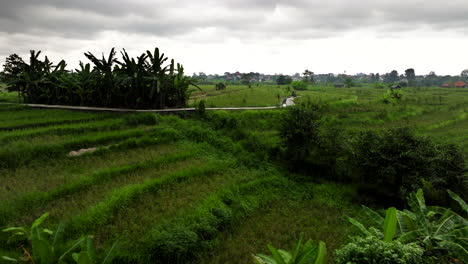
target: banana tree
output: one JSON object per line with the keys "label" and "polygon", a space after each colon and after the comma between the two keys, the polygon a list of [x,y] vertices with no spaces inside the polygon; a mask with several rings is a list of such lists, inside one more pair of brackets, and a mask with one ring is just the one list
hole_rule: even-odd
{"label": "banana tree", "polygon": [[147,74],[145,67],[146,60],[148,56],[145,54],[140,55],[136,60],[130,57],[124,48],[121,54],[122,54],[123,62],[116,62],[120,66],[116,68],[116,70],[120,77],[121,92],[120,97],[125,100],[130,99],[132,100],[131,104],[132,104],[136,107],[141,107],[143,103],[147,100],[145,92],[146,89],[145,78]]}
{"label": "banana tree", "polygon": [[19,263],[54,264],[63,264],[68,263],[72,260],[79,264],[95,264],[99,263],[106,264],[111,263],[117,248],[116,242],[106,253],[101,262],[96,253],[92,236],[86,236],[74,241],[69,245],[63,240],[64,236],[64,225],[63,223],[58,226],[57,230],[53,231],[46,228],[42,228],[41,225],[50,214],[46,213],[34,221],[31,227],[12,227],[4,229],[3,232],[7,232],[12,233],[9,241],[16,237],[25,237],[31,246],[21,246],[23,252],[23,256],[19,258],[15,258],[7,256],[2,256],[1,260],[13,263]]}
{"label": "banana tree", "polygon": [[[149,100],[159,99],[159,101],[156,101],[156,108],[165,108],[165,99],[167,91],[168,83],[170,79],[169,75],[172,75],[173,71],[173,65],[174,61],[171,59],[171,65],[164,66],[164,64],[168,59],[162,52],[162,55],[157,47],[152,54],[148,49],[147,54],[149,60],[146,64],[148,75],[146,78],[150,83],[149,88],[150,88],[148,96],[149,96]],[[167,69],[170,67],[171,70]]]}
{"label": "banana tree", "polygon": [[[428,255],[437,252],[442,252],[462,259],[468,262],[468,220],[450,209],[436,206],[426,206],[423,192],[420,188],[416,193],[412,193],[408,199],[408,203],[411,210],[397,210],[394,208],[388,208],[385,219],[376,212],[364,206],[364,212],[372,222],[374,226],[383,227],[382,235],[384,240],[388,242],[394,238],[399,241],[405,243],[416,242],[425,248]],[[348,220],[367,236],[371,234],[370,230],[352,217]],[[456,194],[448,190],[449,194],[460,206],[467,214],[468,208],[465,202]]]}
{"label": "banana tree", "polygon": [[99,59],[90,52],[84,54],[94,65],[94,69],[100,74],[98,80],[96,89],[98,97],[95,102],[104,102],[104,106],[111,106],[113,103],[113,94],[117,92],[116,80],[113,71],[114,66],[119,60],[114,56],[116,55],[115,48],[112,48],[107,59],[102,54],[102,59]]}
{"label": "banana tree", "polygon": [[303,244],[302,241],[302,235],[292,253],[281,249],[277,249],[271,245],[268,245],[268,249],[271,251],[272,256],[262,254],[258,254],[254,255],[254,259],[255,263],[260,264],[322,264],[326,263],[326,245],[324,242],[320,241],[318,245],[316,245],[310,240]]}

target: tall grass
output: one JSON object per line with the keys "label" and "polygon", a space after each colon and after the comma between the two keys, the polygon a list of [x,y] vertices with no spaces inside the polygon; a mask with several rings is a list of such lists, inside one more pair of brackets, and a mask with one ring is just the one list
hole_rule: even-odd
{"label": "tall grass", "polygon": [[61,156],[62,155],[66,155],[68,151],[80,148],[93,147],[99,144],[103,144],[128,138],[140,136],[143,136],[149,132],[144,128],[134,128],[132,129],[117,131],[109,131],[92,134],[83,135],[72,138],[65,138],[60,142],[51,143],[49,142],[42,142],[38,144],[32,144],[26,141],[22,142],[21,141],[5,146],[0,152],[0,168],[9,168],[11,169],[28,164],[34,160],[45,160]]}
{"label": "tall grass", "polygon": [[232,186],[222,190],[210,196],[203,201],[192,212],[158,226],[149,231],[147,236],[142,240],[139,252],[123,252],[119,257],[123,262],[152,263],[187,263],[212,245],[220,231],[237,222],[265,203],[281,196],[282,192],[289,184],[284,178],[273,176],[252,181],[244,184]]}
{"label": "tall grass", "polygon": [[43,205],[47,202],[73,194],[104,182],[112,180],[119,176],[142,170],[153,168],[158,168],[164,165],[184,160],[194,156],[198,152],[194,151],[188,151],[169,155],[152,160],[138,163],[133,165],[128,165],[115,168],[107,168],[94,173],[91,175],[82,177],[72,183],[64,185],[52,190],[45,192],[35,192],[27,194],[18,199],[1,204],[0,205],[0,226],[3,226],[8,220],[13,219],[21,215],[21,213]]}
{"label": "tall grass", "polygon": [[66,124],[28,129],[7,131],[0,134],[0,144],[23,139],[45,135],[71,135],[107,130],[114,130],[120,128],[123,124],[123,120],[119,119],[106,119],[104,120],[93,121],[80,123]]}
{"label": "tall grass", "polygon": [[203,177],[215,173],[229,165],[225,162],[220,162],[219,161],[209,163],[200,167],[195,167],[186,169],[162,176],[164,177],[149,180],[140,184],[130,185],[114,191],[105,201],[97,204],[82,214],[77,216],[71,220],[69,228],[70,232],[84,234],[93,230],[95,230],[100,226],[106,224],[119,209],[129,204],[143,194],[151,192],[155,192],[167,185],[172,184],[186,180],[192,177]]}

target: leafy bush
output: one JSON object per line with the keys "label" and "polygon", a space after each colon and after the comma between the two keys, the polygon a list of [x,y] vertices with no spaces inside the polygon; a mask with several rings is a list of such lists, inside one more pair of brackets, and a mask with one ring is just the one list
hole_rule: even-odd
{"label": "leafy bush", "polygon": [[157,123],[157,119],[156,115],[149,113],[143,113],[139,114],[135,114],[129,115],[124,116],[125,123],[130,126],[149,125],[156,125]]}
{"label": "leafy bush", "polygon": [[309,159],[315,147],[319,145],[320,140],[319,135],[320,120],[322,116],[323,108],[322,106],[308,102],[308,103],[291,107],[288,107],[280,118],[278,125],[279,134],[281,138],[282,144],[285,150],[285,154],[293,165],[298,165],[308,159]]}
{"label": "leafy bush", "polygon": [[284,151],[282,160],[286,160],[293,169],[298,170],[303,170],[310,174],[312,172],[316,175],[326,176],[335,180],[341,179],[343,174],[348,170],[348,166],[344,160],[346,143],[344,134],[337,120],[330,118],[322,118],[322,114],[325,110],[324,105],[314,104],[309,102],[305,104],[287,108],[277,123],[282,147]]}
{"label": "leafy bush", "polygon": [[206,109],[205,104],[206,106],[205,100],[201,100],[198,104],[195,111],[198,116],[200,117],[204,117],[205,115]]}
{"label": "leafy bush", "polygon": [[421,247],[414,243],[408,244],[404,244],[398,241],[386,242],[375,236],[369,236],[365,237],[354,237],[351,242],[335,252],[336,259],[334,260],[339,264],[418,264],[423,263],[423,255],[424,251]]}
{"label": "leafy bush", "polygon": [[293,81],[291,84],[292,88],[295,90],[307,90],[308,86],[308,83],[304,81]]}
{"label": "leafy bush", "polygon": [[437,189],[444,189],[450,186],[460,186],[457,188],[463,188],[464,161],[459,150],[452,146],[437,145],[429,138],[416,136],[409,128],[390,129],[380,132],[368,131],[359,133],[354,139],[350,159],[354,168],[354,180],[362,184],[367,191],[377,190],[380,198],[398,199],[401,203],[408,194],[422,187],[422,179],[428,181]]}
{"label": "leafy bush", "polygon": [[220,82],[216,84],[215,85],[215,90],[225,90],[227,86],[225,83],[221,82]]}

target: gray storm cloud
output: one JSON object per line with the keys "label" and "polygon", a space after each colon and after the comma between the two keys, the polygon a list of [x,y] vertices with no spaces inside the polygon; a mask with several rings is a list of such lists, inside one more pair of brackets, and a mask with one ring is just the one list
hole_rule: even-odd
{"label": "gray storm cloud", "polygon": [[192,32],[200,28],[212,27],[241,37],[258,36],[267,36],[271,33],[284,34],[285,37],[308,38],[331,36],[352,30],[366,29],[404,31],[412,30],[422,27],[428,27],[434,30],[460,30],[468,27],[468,1],[454,0],[447,1],[433,0],[420,1],[384,0],[340,0],[318,1],[289,0],[277,1],[260,0],[194,1],[153,1],[109,0],[99,1],[83,0],[79,1],[45,0],[38,1],[16,0],[12,1],[0,0],[0,32],[34,34],[46,34],[87,39],[103,31],[111,30],[126,33],[140,33],[161,36],[176,36]]}
{"label": "gray storm cloud", "polygon": [[300,73],[306,68],[327,72],[362,72],[385,72],[397,68],[401,71],[409,67],[414,67],[423,72],[435,71],[457,74],[467,66],[468,57],[465,52],[468,41],[468,0],[275,0],[208,0],[204,1],[182,0],[0,0],[0,66],[8,55],[15,53],[27,58],[30,49],[41,50],[53,60],[65,59],[75,68],[80,60],[85,60],[83,53],[89,50],[96,53],[107,52],[113,47],[125,48],[134,55],[157,46],[184,63],[189,71],[202,71],[222,73],[228,70]]}

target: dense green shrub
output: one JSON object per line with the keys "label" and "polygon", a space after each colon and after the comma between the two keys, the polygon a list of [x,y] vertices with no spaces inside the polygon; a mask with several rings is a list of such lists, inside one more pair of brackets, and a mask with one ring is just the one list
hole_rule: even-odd
{"label": "dense green shrub", "polygon": [[206,109],[205,104],[206,106],[205,100],[201,100],[198,104],[195,111],[198,116],[200,117],[204,117],[205,115]]}
{"label": "dense green shrub", "polygon": [[130,126],[149,125],[156,125],[157,123],[157,118],[155,114],[147,113],[141,113],[139,114],[133,114],[124,116],[125,123]]}
{"label": "dense green shrub", "polygon": [[292,107],[289,107],[285,110],[278,123],[278,128],[282,143],[285,150],[285,155],[292,165],[296,165],[310,158],[311,154],[316,146],[318,146],[320,140],[319,135],[320,120],[323,112],[322,106],[314,104],[309,103]]}
{"label": "dense green shrub", "polygon": [[295,90],[307,90],[308,84],[307,82],[303,81],[293,81],[291,84],[292,88]]}
{"label": "dense green shrub", "polygon": [[292,169],[305,171],[309,174],[312,173],[323,176],[335,180],[339,180],[348,169],[345,158],[346,143],[345,136],[342,132],[342,128],[337,120],[330,118],[323,118],[322,115],[325,110],[325,106],[308,102],[303,105],[287,108],[281,117],[278,122],[278,127],[283,153],[282,159],[288,163]]}
{"label": "dense green shrub", "polygon": [[381,198],[397,199],[402,203],[408,194],[422,187],[423,179],[431,184],[436,189],[444,189],[452,186],[458,188],[457,192],[462,194],[463,185],[464,161],[460,152],[453,146],[445,146],[436,144],[429,138],[416,136],[409,128],[397,128],[380,132],[368,131],[359,133],[354,139],[350,160],[355,170],[353,179],[363,185],[367,191],[375,190]]}
{"label": "dense green shrub", "polygon": [[238,122],[235,116],[232,114],[225,111],[216,111],[214,112],[210,112],[208,118],[210,122],[210,125],[214,127],[213,128],[217,130],[222,129],[230,130],[235,129],[237,128]]}
{"label": "dense green shrub", "polygon": [[366,237],[354,237],[351,243],[336,251],[336,263],[341,264],[419,264],[423,263],[423,255],[424,251],[421,247],[414,243],[408,244],[404,244],[398,241],[386,242],[375,236],[368,236]]}

